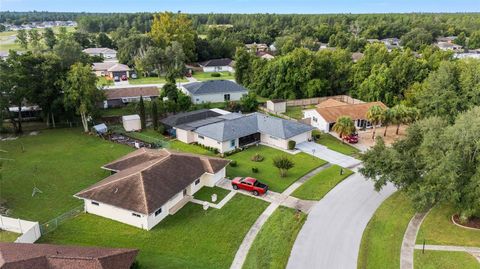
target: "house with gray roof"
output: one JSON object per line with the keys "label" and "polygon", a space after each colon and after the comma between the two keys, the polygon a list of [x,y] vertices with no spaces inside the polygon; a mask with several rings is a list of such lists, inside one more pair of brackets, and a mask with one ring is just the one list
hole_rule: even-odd
{"label": "house with gray roof", "polygon": [[219,59],[213,59],[199,63],[199,65],[203,70],[203,72],[221,72],[223,71],[234,72],[234,63],[232,59],[228,58],[223,58]]}
{"label": "house with gray roof", "polygon": [[260,113],[245,114],[235,113],[223,114],[225,115],[207,117],[197,120],[191,121],[173,126],[177,139],[186,143],[197,143],[206,146],[218,149],[219,153],[224,153],[253,144],[259,143],[282,149],[288,149],[288,141],[294,141],[298,144],[307,141],[311,138],[313,127],[302,123],[270,116]]}
{"label": "house with gray roof", "polygon": [[242,86],[232,81],[228,80],[208,80],[210,81],[196,82],[185,84],[181,86],[180,90],[191,97],[193,104],[210,103],[215,103],[229,101],[239,101],[243,95],[248,94],[248,90]]}
{"label": "house with gray roof", "polygon": [[104,58],[105,59],[115,59],[117,54],[117,51],[113,49],[107,48],[87,48],[83,50],[83,52],[91,56],[100,56]]}

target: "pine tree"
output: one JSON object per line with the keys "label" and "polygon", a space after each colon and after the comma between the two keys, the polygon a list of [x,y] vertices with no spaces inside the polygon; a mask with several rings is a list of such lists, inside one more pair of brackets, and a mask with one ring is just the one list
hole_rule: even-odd
{"label": "pine tree", "polygon": [[142,130],[146,129],[146,120],[145,107],[143,99],[143,95],[142,97],[141,95],[138,108],[141,122],[141,126]]}
{"label": "pine tree", "polygon": [[154,130],[158,130],[158,115],[157,102],[155,101],[152,102],[151,111],[151,115],[153,123],[153,126]]}

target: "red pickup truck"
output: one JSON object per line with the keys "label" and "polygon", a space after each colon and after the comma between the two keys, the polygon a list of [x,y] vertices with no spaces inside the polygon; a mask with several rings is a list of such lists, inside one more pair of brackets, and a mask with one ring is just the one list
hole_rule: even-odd
{"label": "red pickup truck", "polygon": [[245,178],[240,177],[236,177],[231,182],[233,189],[237,190],[238,189],[243,189],[251,192],[256,196],[260,195],[261,194],[265,194],[268,190],[268,186],[258,181],[257,179],[249,177],[243,177]]}

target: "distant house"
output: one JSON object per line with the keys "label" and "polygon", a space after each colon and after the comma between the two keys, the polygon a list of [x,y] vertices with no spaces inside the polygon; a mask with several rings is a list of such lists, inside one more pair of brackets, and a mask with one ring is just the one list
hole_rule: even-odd
{"label": "distant house", "polygon": [[113,49],[107,48],[87,48],[82,51],[90,56],[100,56],[104,58],[105,59],[116,59],[117,51]]}
{"label": "distant house", "polygon": [[[178,140],[187,143],[198,143],[206,146],[215,148],[221,153],[227,152],[253,144],[261,143],[273,147],[279,148],[284,150],[288,149],[288,141],[292,140],[298,144],[309,140],[311,136],[312,127],[302,123],[283,119],[259,113],[246,114],[232,113],[215,116],[212,112],[209,117],[206,112],[200,120],[197,116],[187,117],[182,117],[182,122],[172,127]],[[165,124],[172,124],[169,117],[161,121]]]}
{"label": "distant house", "polygon": [[448,36],[446,37],[437,37],[436,40],[438,42],[440,42],[453,43],[456,38],[457,40],[457,36]]}
{"label": "distant house", "polygon": [[221,59],[214,59],[199,63],[199,65],[203,70],[203,72],[219,72],[223,71],[234,72],[233,64],[233,60],[228,58],[225,58]]}
{"label": "distant house", "polygon": [[129,269],[135,260],[139,250],[133,249],[107,248],[93,247],[84,247],[44,244],[14,243],[0,243],[0,268],[10,269],[27,269],[31,268],[40,269],[55,269],[59,268],[78,269]]}
{"label": "distant house", "polygon": [[271,60],[275,58],[276,57],[271,54],[271,53],[263,51],[258,51],[256,54],[256,56],[266,60]]}
{"label": "distant house", "polygon": [[155,86],[140,86],[136,87],[132,87],[120,88],[108,89],[104,90],[105,96],[106,98],[103,104],[103,108],[108,108],[121,107],[129,103],[134,102],[139,102],[141,95],[144,100],[149,101],[153,100],[159,97],[160,93],[159,89]]}
{"label": "distant house", "polygon": [[350,116],[355,123],[355,127],[360,128],[368,128],[372,126],[366,117],[366,113],[371,106],[378,105],[385,109],[387,107],[381,102],[375,102],[354,104],[350,104],[332,99],[327,99],[317,105],[315,109],[304,110],[304,118],[309,118],[312,126],[317,128],[322,131],[326,132],[330,132],[337,119],[342,116]]}
{"label": "distant house", "polygon": [[248,94],[248,90],[242,86],[232,81],[226,80],[208,80],[210,81],[188,83],[181,86],[180,90],[191,97],[193,103],[196,104],[212,102],[211,103],[230,101],[238,101],[244,95]]}
{"label": "distant house", "polygon": [[230,161],[224,159],[170,151],[165,149],[157,150],[141,148],[125,156],[102,167],[102,168],[115,173],[74,195],[78,198],[84,200],[86,212],[104,217],[147,230],[151,229],[167,216],[174,214],[184,206],[191,199],[194,194],[204,186],[212,187],[226,175],[225,168]]}
{"label": "distant house", "polygon": [[247,51],[252,52],[267,52],[269,50],[269,46],[266,44],[260,43],[258,44],[254,42],[254,43],[249,44],[245,44]]}
{"label": "distant house", "polygon": [[447,51],[451,50],[452,51],[461,51],[463,47],[460,45],[455,44],[450,42],[437,42],[435,45],[442,50]]}
{"label": "distant house", "polygon": [[112,78],[112,79],[117,76],[120,78],[121,76],[125,75],[130,78],[130,73],[131,69],[126,65],[114,62],[102,62],[100,63],[93,63],[93,64],[92,68],[96,75],[99,76],[104,76]]}

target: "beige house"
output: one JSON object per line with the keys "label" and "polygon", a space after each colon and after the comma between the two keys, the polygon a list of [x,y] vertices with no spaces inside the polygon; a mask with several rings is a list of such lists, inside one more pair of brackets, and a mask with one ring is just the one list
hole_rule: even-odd
{"label": "beige house", "polygon": [[92,69],[97,76],[103,76],[108,77],[112,79],[116,76],[120,77],[124,75],[125,75],[130,78],[130,73],[131,69],[126,65],[115,62],[103,62],[99,63],[93,63]]}
{"label": "beige house", "polygon": [[165,149],[157,150],[141,148],[101,168],[111,171],[112,175],[76,194],[75,197],[84,200],[86,212],[111,219],[143,229],[150,230],[168,215],[174,214],[186,204],[198,190],[205,186],[213,187],[221,179],[225,177],[225,168],[229,162],[229,160],[198,155],[174,152]]}

